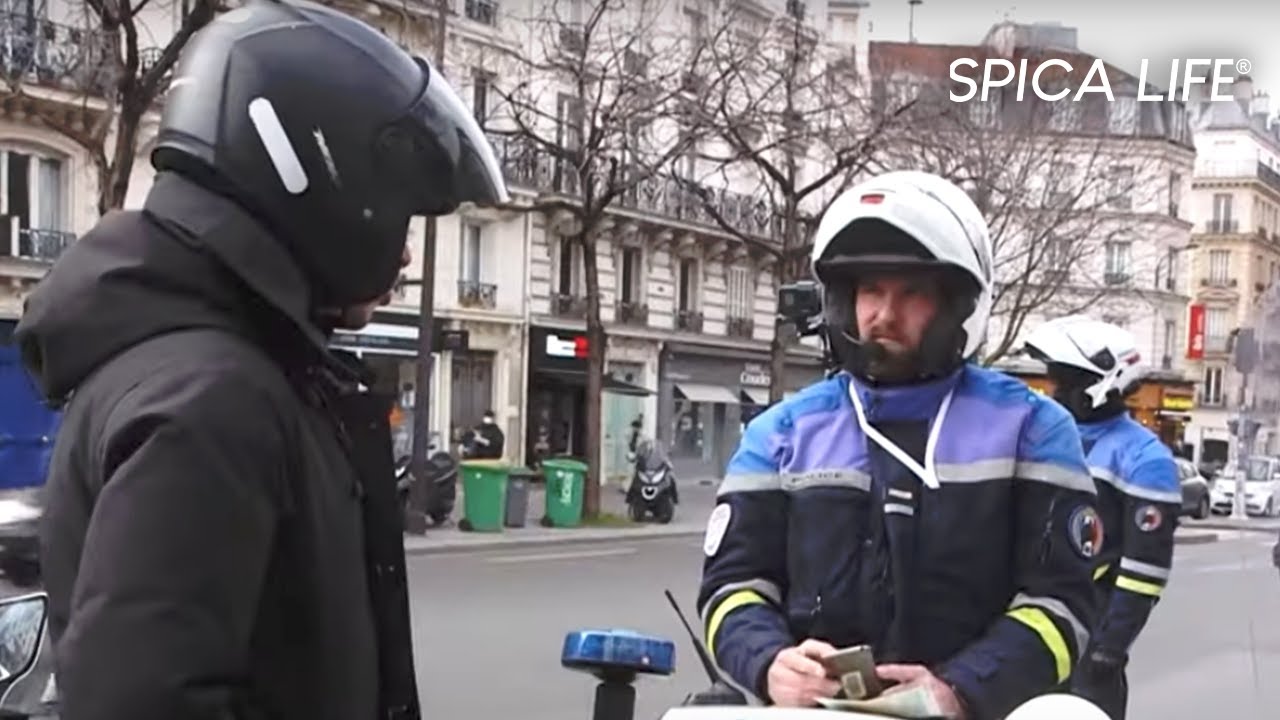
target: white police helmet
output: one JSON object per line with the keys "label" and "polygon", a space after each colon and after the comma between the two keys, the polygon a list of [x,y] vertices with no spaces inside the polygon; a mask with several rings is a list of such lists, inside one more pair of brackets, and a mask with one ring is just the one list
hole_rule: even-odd
{"label": "white police helmet", "polygon": [[1114,389],[1123,396],[1133,389],[1146,373],[1136,341],[1132,333],[1113,324],[1095,320],[1083,315],[1073,315],[1048,321],[1035,329],[1028,337],[1025,343],[1026,350],[1035,358],[1047,364],[1057,364],[1082,370],[1097,377],[1096,381],[1081,388],[1094,410],[1106,403],[1110,391]]}
{"label": "white police helmet", "polygon": [[1006,716],[1004,720],[1109,720],[1107,714],[1096,705],[1080,697],[1068,694],[1049,694],[1036,697],[1019,706]]}
{"label": "white police helmet", "polygon": [[[959,320],[965,337],[959,355],[966,360],[972,357],[984,341],[992,303],[992,254],[989,227],[982,214],[964,190],[940,176],[920,171],[893,171],[862,182],[838,196],[823,215],[813,239],[811,265],[815,276],[825,287],[842,273],[877,267],[941,266],[954,268],[973,280],[976,290],[971,309]],[[858,233],[855,228],[875,226],[874,220],[888,225],[914,241],[916,246],[885,247],[882,233]]]}

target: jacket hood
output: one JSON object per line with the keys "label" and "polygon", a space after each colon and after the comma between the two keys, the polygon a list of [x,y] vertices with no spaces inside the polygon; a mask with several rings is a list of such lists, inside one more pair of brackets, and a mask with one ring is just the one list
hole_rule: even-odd
{"label": "jacket hood", "polygon": [[50,402],[60,403],[93,372],[113,356],[153,336],[177,330],[215,327],[256,337],[282,325],[303,336],[302,347],[314,348],[324,358],[325,334],[310,320],[307,282],[288,254],[261,226],[235,204],[171,173],[159,174],[142,211],[116,212],[104,217],[96,227],[66,251],[28,299],[15,334],[25,364]]}

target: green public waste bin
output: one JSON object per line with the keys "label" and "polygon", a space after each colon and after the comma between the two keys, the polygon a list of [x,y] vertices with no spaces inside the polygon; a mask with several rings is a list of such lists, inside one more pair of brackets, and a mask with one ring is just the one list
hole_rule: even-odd
{"label": "green public waste bin", "polygon": [[465,461],[460,464],[463,484],[464,506],[463,521],[460,525],[461,529],[485,532],[502,532],[506,507],[506,497],[509,468],[499,461]]}
{"label": "green public waste bin", "polygon": [[581,523],[583,506],[583,497],[586,474],[588,466],[581,462],[566,458],[545,460],[542,464],[545,480],[545,524],[556,527],[575,527]]}

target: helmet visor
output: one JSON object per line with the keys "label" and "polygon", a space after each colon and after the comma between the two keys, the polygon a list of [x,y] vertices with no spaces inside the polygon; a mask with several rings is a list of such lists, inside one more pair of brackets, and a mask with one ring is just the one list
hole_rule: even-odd
{"label": "helmet visor", "polygon": [[468,202],[480,205],[491,205],[508,202],[509,196],[502,171],[492,146],[478,122],[443,76],[434,70],[426,60],[415,57],[428,80],[422,93],[409,112],[413,118],[439,145],[450,165],[451,172],[442,177],[439,168],[425,168],[430,192],[419,211],[429,215],[451,214],[461,203]]}

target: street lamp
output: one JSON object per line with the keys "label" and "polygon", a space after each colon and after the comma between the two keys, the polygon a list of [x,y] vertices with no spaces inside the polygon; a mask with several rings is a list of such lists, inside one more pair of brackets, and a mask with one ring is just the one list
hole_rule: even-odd
{"label": "street lamp", "polygon": [[908,0],[909,10],[909,42],[914,43],[916,40],[914,32],[914,20],[916,7],[922,4],[923,0]]}

